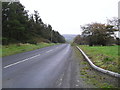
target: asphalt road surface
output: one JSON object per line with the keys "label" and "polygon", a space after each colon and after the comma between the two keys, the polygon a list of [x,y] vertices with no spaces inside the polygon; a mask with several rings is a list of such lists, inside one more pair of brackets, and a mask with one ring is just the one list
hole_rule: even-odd
{"label": "asphalt road surface", "polygon": [[[84,78],[81,78],[85,75],[82,75],[80,71],[85,67],[86,67],[86,63],[85,66],[84,66],[82,58],[79,58],[82,56],[79,56],[77,49],[70,46],[70,44],[62,44],[60,45],[56,45],[39,49],[32,51],[22,53],[5,57],[2,60],[2,73],[2,88],[96,88],[96,86],[91,84],[86,83]],[[107,81],[109,83],[115,82],[117,86],[118,84],[117,79],[104,74],[96,71],[89,67],[90,68],[87,73],[89,73],[89,75],[95,75],[97,80],[101,79],[101,77],[104,78],[101,82],[102,83]]]}
{"label": "asphalt road surface", "polygon": [[[56,45],[40,49],[39,49],[32,51],[27,52],[18,54],[5,57],[4,57],[2,61],[3,61],[3,88],[45,88],[66,87],[70,88],[72,86],[71,83],[70,78],[71,80],[70,72],[73,72],[71,68],[68,67],[71,67],[70,61],[71,63],[71,56],[72,50],[70,45],[68,44],[63,44],[59,45]],[[65,78],[62,82],[62,78],[64,76]]]}

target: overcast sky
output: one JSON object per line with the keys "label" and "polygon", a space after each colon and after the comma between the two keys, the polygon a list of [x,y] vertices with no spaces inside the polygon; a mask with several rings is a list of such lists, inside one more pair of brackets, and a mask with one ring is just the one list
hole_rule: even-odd
{"label": "overcast sky", "polygon": [[29,10],[30,13],[33,13],[34,10],[37,10],[39,12],[42,19],[44,23],[49,24],[53,27],[54,30],[58,31],[62,34],[80,34],[81,30],[80,29],[80,25],[89,24],[87,23],[96,22],[106,23],[106,19],[108,18],[109,19],[113,17],[118,17],[118,3],[120,0],[20,0],[20,2],[24,5],[26,10]]}

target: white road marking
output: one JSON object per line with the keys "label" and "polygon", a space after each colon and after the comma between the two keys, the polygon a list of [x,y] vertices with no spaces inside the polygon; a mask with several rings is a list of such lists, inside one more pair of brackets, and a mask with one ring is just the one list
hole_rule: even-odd
{"label": "white road marking", "polygon": [[54,50],[50,50],[45,53],[48,53],[52,51]]}
{"label": "white road marking", "polygon": [[80,82],[78,79],[77,82]]}
{"label": "white road marking", "polygon": [[59,80],[62,81],[62,78]]}
{"label": "white road marking", "polygon": [[[29,60],[30,59],[32,59],[41,55],[42,54],[38,54],[36,55],[31,57],[17,62],[6,66],[2,68],[7,68],[15,65]],[[52,49],[46,52],[47,53],[48,53],[54,50]]]}
{"label": "white road marking", "polygon": [[75,85],[78,87],[80,85]]}
{"label": "white road marking", "polygon": [[59,83],[58,86],[59,86],[63,83]]}
{"label": "white road marking", "polygon": [[6,66],[3,68],[7,68],[20,63],[27,61],[30,59],[40,56],[42,54],[38,54],[38,55],[33,56],[29,58],[22,60],[12,64]]}
{"label": "white road marking", "polygon": [[63,83],[62,82],[63,79],[64,73],[60,76],[59,81],[58,79],[56,83],[58,87],[59,86]]}

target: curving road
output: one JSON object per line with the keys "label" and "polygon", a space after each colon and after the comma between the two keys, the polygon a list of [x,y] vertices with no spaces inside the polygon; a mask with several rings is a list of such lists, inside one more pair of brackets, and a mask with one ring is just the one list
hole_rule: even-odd
{"label": "curving road", "polygon": [[[8,56],[3,58],[3,88],[49,88],[58,87],[61,83],[58,82],[63,73],[64,71],[65,73],[66,68],[69,67],[70,57],[72,50],[70,45],[68,44],[60,44],[62,45],[57,45],[48,47],[27,52],[14,55]],[[70,87],[66,85],[65,87]],[[68,69],[67,71],[69,71]]]}

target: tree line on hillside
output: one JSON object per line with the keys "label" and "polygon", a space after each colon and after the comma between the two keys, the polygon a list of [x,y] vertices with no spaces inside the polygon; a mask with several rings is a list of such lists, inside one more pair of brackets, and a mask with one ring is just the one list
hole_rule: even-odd
{"label": "tree line on hillside", "polygon": [[82,35],[79,35],[75,37],[74,42],[75,43],[82,45],[87,45],[91,46],[100,45],[104,46],[109,45],[113,45],[115,44],[120,45],[120,38],[118,37],[116,37],[115,32],[116,32],[120,31],[118,29],[118,18],[115,18],[115,16],[112,20],[108,20],[107,24],[97,23],[85,24],[87,25],[81,26],[82,30],[83,30]]}
{"label": "tree line on hillside", "polygon": [[47,42],[60,43],[64,43],[65,41],[64,37],[58,32],[52,29],[52,26],[48,24],[48,25],[43,23],[42,19],[41,18],[39,15],[38,11],[34,11],[34,14],[28,15],[28,11],[24,9],[25,7],[19,2],[3,2],[2,5],[2,44],[4,45],[12,43],[30,43],[35,44],[41,41]]}

